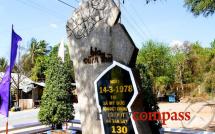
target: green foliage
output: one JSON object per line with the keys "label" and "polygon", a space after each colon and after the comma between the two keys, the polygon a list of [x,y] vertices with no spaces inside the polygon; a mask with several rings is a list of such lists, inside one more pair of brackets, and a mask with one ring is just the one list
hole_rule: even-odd
{"label": "green foliage", "polygon": [[0,59],[0,72],[4,72],[5,71],[7,66],[8,66],[8,64],[7,60],[3,57],[1,58]]}
{"label": "green foliage", "polygon": [[30,52],[29,55],[31,59],[31,62],[33,65],[37,57],[46,55],[47,50],[46,49],[47,45],[48,45],[45,40],[42,40],[38,42],[37,40],[33,38],[31,41],[29,51]]}
{"label": "green foliage", "polygon": [[[150,77],[146,68],[143,64],[137,64],[137,66],[136,66],[139,71],[141,82],[142,91],[143,103],[144,110],[147,112],[158,112],[159,110],[159,109],[156,97],[153,93],[153,81]],[[159,129],[161,128],[161,121],[160,123],[157,119],[157,121],[150,121],[149,124],[151,128],[153,134],[155,134],[159,133]]]}
{"label": "green foliage", "polygon": [[[24,54],[21,59],[21,63],[22,69],[26,72],[30,73],[31,75],[32,69],[33,68],[34,68],[36,61],[36,60],[38,57],[42,57],[47,55],[47,48],[48,42],[47,44],[45,40],[43,40],[37,41],[36,39],[32,38],[30,44],[30,46],[27,53]],[[35,77],[34,75],[33,78]]]}
{"label": "green foliage", "polygon": [[207,66],[205,66],[207,63],[207,59],[208,61],[209,55],[207,49],[201,47],[200,45],[201,44],[197,42],[192,44],[191,44],[190,48],[191,47],[190,51],[187,55],[187,70],[189,67],[190,74],[191,72],[191,77],[192,77],[190,82],[192,81],[197,83],[201,83],[203,80],[204,79],[203,76],[204,73],[206,68],[205,67]]}
{"label": "green foliage", "polygon": [[33,67],[33,72],[35,72],[35,77],[36,79],[39,75],[39,78],[44,77],[44,71],[45,73],[46,83],[46,87],[43,93],[42,100],[41,108],[39,114],[40,121],[44,124],[49,125],[56,126],[63,123],[64,121],[69,120],[73,118],[73,112],[74,110],[72,104],[72,98],[73,96],[71,91],[72,87],[71,83],[74,82],[74,77],[73,66],[71,60],[69,56],[68,48],[66,49],[65,54],[65,59],[64,63],[62,62],[60,58],[57,58],[58,54],[58,50],[59,44],[52,48],[52,50],[48,56],[37,57],[36,62],[34,69]]}
{"label": "green foliage", "polygon": [[51,51],[49,55],[50,57],[54,56],[57,57],[58,56],[58,52],[59,46],[61,44],[58,44],[54,46]]}
{"label": "green foliage", "polygon": [[203,16],[207,17],[209,15],[213,15],[215,10],[215,1],[213,0],[184,0],[185,4],[185,5],[189,10],[191,12],[196,16],[201,15],[199,14],[203,14]]}
{"label": "green foliage", "polygon": [[210,44],[212,49],[215,49],[215,38]]}
{"label": "green foliage", "polygon": [[146,0],[146,4],[147,4],[152,1],[157,1],[155,0]]}
{"label": "green foliage", "polygon": [[[32,69],[32,77],[31,75],[32,80],[39,81],[44,81],[45,79],[45,72],[47,68],[48,60],[49,62],[50,57],[57,57],[58,55],[58,49],[60,44],[58,44],[54,46],[48,56],[46,55],[44,55],[36,57],[36,61],[33,68]],[[69,66],[71,68],[69,69],[74,79],[74,76],[73,63],[72,63],[69,55],[69,51],[67,46],[64,47],[66,48],[65,55],[65,64]]]}
{"label": "green foliage", "polygon": [[[147,74],[149,74],[150,78],[152,81],[152,87],[155,94],[159,91],[162,93],[168,93],[177,91],[181,94],[183,93],[180,91],[185,91],[185,89],[187,93],[194,91],[198,86],[201,86],[205,92],[210,93],[214,92],[214,78],[213,74],[215,71],[215,55],[214,40],[211,44],[211,48],[206,48],[202,47],[200,43],[198,42],[191,43],[187,42],[180,46],[174,46],[171,48],[164,44],[152,41],[147,41],[140,50],[139,54],[137,58],[137,62],[138,66],[140,65],[144,66]],[[144,75],[143,72],[140,72],[140,76]]]}
{"label": "green foliage", "polygon": [[163,92],[164,90],[165,92],[165,88],[166,89],[168,85],[170,85],[172,80],[168,77],[166,76],[159,76],[161,77],[156,77],[155,82],[155,88],[158,89]]}
{"label": "green foliage", "polygon": [[[215,1],[213,0],[184,0],[184,5],[190,12],[194,14],[194,16],[198,16],[202,14],[202,15],[206,17],[210,15],[213,15],[215,11]],[[147,4],[152,1],[159,1],[157,0],[146,0],[146,2]]]}
{"label": "green foliage", "polygon": [[73,113],[74,109],[72,103],[72,95],[71,91],[72,87],[71,82],[72,84],[73,80],[70,70],[71,67],[66,64],[68,63],[63,63],[60,59],[55,56],[51,56],[49,60],[47,65],[46,76],[46,86],[44,92],[43,91],[42,101],[39,113],[39,119],[42,124],[50,125],[55,126],[61,124],[67,120],[73,119]]}
{"label": "green foliage", "polygon": [[[140,50],[140,51],[137,58],[137,67],[139,71],[141,80],[141,86],[143,90],[142,92],[143,96],[142,95],[144,102],[143,107],[146,112],[155,112],[159,111],[159,107],[158,106],[156,97],[153,92],[155,86],[156,81],[157,83],[156,79],[160,79],[160,83],[162,80],[162,84],[166,84],[170,82],[169,76],[170,78],[171,76],[170,71],[170,67],[169,60],[170,62],[169,49],[162,43],[160,43],[152,41],[147,41],[143,46]],[[161,123],[158,121],[150,121],[149,124],[153,132],[151,133],[159,133],[158,131],[161,127]],[[166,69],[169,68],[169,70]]]}
{"label": "green foliage", "polygon": [[184,74],[185,70],[186,58],[186,54],[183,52],[177,51],[179,52],[176,52],[173,58],[173,62],[175,69],[175,73],[174,71],[175,75],[175,82],[177,83],[184,82],[186,77],[185,76],[185,72]]}
{"label": "green foliage", "polygon": [[[170,49],[167,45],[162,43],[156,42],[150,40],[150,41],[147,42],[143,44],[143,46],[140,50],[137,59],[137,64],[141,64],[145,66],[148,73],[153,81],[154,88],[156,88],[155,84],[156,85],[160,85],[158,84],[161,82],[156,80],[159,79],[163,78],[163,82],[162,83],[166,86],[172,82],[173,80],[174,82],[174,67],[172,61],[173,60],[172,57]],[[165,81],[164,79],[165,77]],[[159,83],[156,83],[157,82]]]}
{"label": "green foliage", "polygon": [[143,64],[146,66],[147,70],[149,70],[151,75],[154,77],[165,76],[171,76],[172,72],[171,66],[171,59],[170,50],[167,46],[167,45],[162,43],[151,41],[149,41],[144,44],[139,53],[137,59],[137,64]]}
{"label": "green foliage", "polygon": [[36,62],[32,70],[32,77],[31,75],[32,80],[37,81],[43,81],[44,83],[45,79],[45,72],[47,68],[48,57],[46,56],[41,56],[37,58],[36,61]]}
{"label": "green foliage", "polygon": [[27,54],[22,55],[21,62],[20,61],[21,67],[24,71],[24,72],[31,73],[31,69],[32,69],[34,65],[32,64],[31,59],[29,56],[29,54],[25,53]]}
{"label": "green foliage", "polygon": [[205,74],[205,78],[204,82],[205,90],[207,93],[215,93],[215,78],[214,80],[215,76],[215,72],[213,71],[208,72],[210,73]]}
{"label": "green foliage", "polygon": [[[66,48],[65,53],[65,59],[64,60],[66,65],[70,68],[70,72],[73,77],[74,78],[75,78],[74,74],[74,70],[72,61],[69,54],[69,50],[68,45],[63,46]],[[58,55],[58,51],[60,43],[56,45],[52,48],[52,50],[49,55],[50,57],[54,56],[57,57]]]}

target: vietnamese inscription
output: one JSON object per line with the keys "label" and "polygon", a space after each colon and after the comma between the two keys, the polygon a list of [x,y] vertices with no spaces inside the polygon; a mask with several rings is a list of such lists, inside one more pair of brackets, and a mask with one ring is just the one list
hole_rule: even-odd
{"label": "vietnamese inscription", "polygon": [[101,52],[103,51],[97,49],[95,46],[94,50],[92,46],[90,49],[90,55],[86,58],[83,59],[83,61],[85,64],[89,64],[100,63],[111,62],[113,61],[113,57],[112,54],[105,54],[105,52]]}

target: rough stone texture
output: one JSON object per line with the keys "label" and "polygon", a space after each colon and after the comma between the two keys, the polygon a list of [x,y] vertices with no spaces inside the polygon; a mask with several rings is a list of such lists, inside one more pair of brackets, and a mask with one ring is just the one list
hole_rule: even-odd
{"label": "rough stone texture", "polygon": [[[118,17],[120,13],[118,9],[115,4],[112,0],[107,0],[107,7],[105,7],[105,11],[111,14],[105,14],[105,16],[102,20],[95,23],[93,27],[90,31],[86,31],[85,27],[80,22],[84,20],[82,17],[77,15],[77,12],[86,12],[87,8],[82,8],[89,6],[91,2],[96,0],[89,0],[88,4],[84,3],[79,10],[75,12],[72,18],[68,20],[67,27],[67,31],[69,42],[69,47],[70,55],[74,65],[75,77],[76,85],[78,93],[78,100],[80,109],[80,113],[82,129],[83,134],[102,134],[100,120],[97,120],[97,116],[98,110],[96,104],[95,92],[94,81],[108,66],[112,64],[112,62],[101,62],[101,58],[98,62],[94,62],[91,64],[86,64],[83,62],[84,58],[88,57],[91,55],[90,51],[91,47],[96,48],[102,52],[105,52],[105,54],[112,54],[113,60],[114,60],[130,67],[134,67],[138,50],[131,39],[125,28],[122,24],[114,24],[118,21]],[[149,128],[147,122],[137,123],[139,134],[149,134],[151,133]],[[78,28],[84,36],[77,36],[77,26],[74,22],[74,20],[80,20]],[[143,110],[143,108],[137,107],[141,105],[132,105],[132,111],[139,110]],[[142,101],[140,97],[138,97],[135,102],[138,101]],[[104,0],[97,0],[98,1],[106,1]]]}
{"label": "rough stone texture", "polygon": [[72,17],[68,20],[67,31],[69,36],[74,36],[74,37],[79,39],[85,37],[85,39],[94,28],[97,23],[102,21],[103,22],[107,23],[109,26],[113,26],[117,21],[119,17],[120,12],[113,0],[89,0],[83,2],[78,9],[75,10]]}

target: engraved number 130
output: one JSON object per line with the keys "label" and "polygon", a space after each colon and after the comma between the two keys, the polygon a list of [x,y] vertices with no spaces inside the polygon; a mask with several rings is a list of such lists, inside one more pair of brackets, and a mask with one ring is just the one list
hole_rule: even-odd
{"label": "engraved number 130", "polygon": [[118,133],[122,133],[125,134],[128,132],[128,128],[125,126],[112,126],[112,134]]}

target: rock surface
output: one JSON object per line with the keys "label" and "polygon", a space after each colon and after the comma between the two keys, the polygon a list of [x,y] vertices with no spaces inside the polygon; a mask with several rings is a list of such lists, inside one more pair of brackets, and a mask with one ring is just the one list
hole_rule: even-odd
{"label": "rock surface", "polygon": [[[71,58],[73,62],[75,74],[75,78],[78,95],[78,101],[80,109],[80,113],[82,129],[82,134],[101,134],[101,125],[99,120],[97,119],[98,115],[97,116],[98,110],[96,104],[95,92],[94,81],[112,62],[114,60],[130,67],[134,67],[138,50],[134,44],[125,28],[122,24],[117,23],[120,13],[120,11],[112,0],[108,0],[105,2],[106,6],[103,10],[102,8],[102,4],[99,6],[103,11],[99,9],[98,14],[93,16],[87,15],[88,11],[92,10],[92,2],[95,2],[96,0],[90,0],[82,4],[81,6],[73,15],[73,17],[68,20],[67,27],[67,31],[69,42],[69,49]],[[137,123],[139,134],[143,134],[145,133],[150,134],[148,124],[143,122],[144,123]],[[137,109],[144,110],[138,107],[139,106],[134,105],[133,110]],[[90,21],[84,21],[87,17]],[[95,22],[91,23],[90,20],[95,20]],[[103,19],[98,19],[99,17],[103,17]],[[105,0],[97,0],[101,2]]]}

